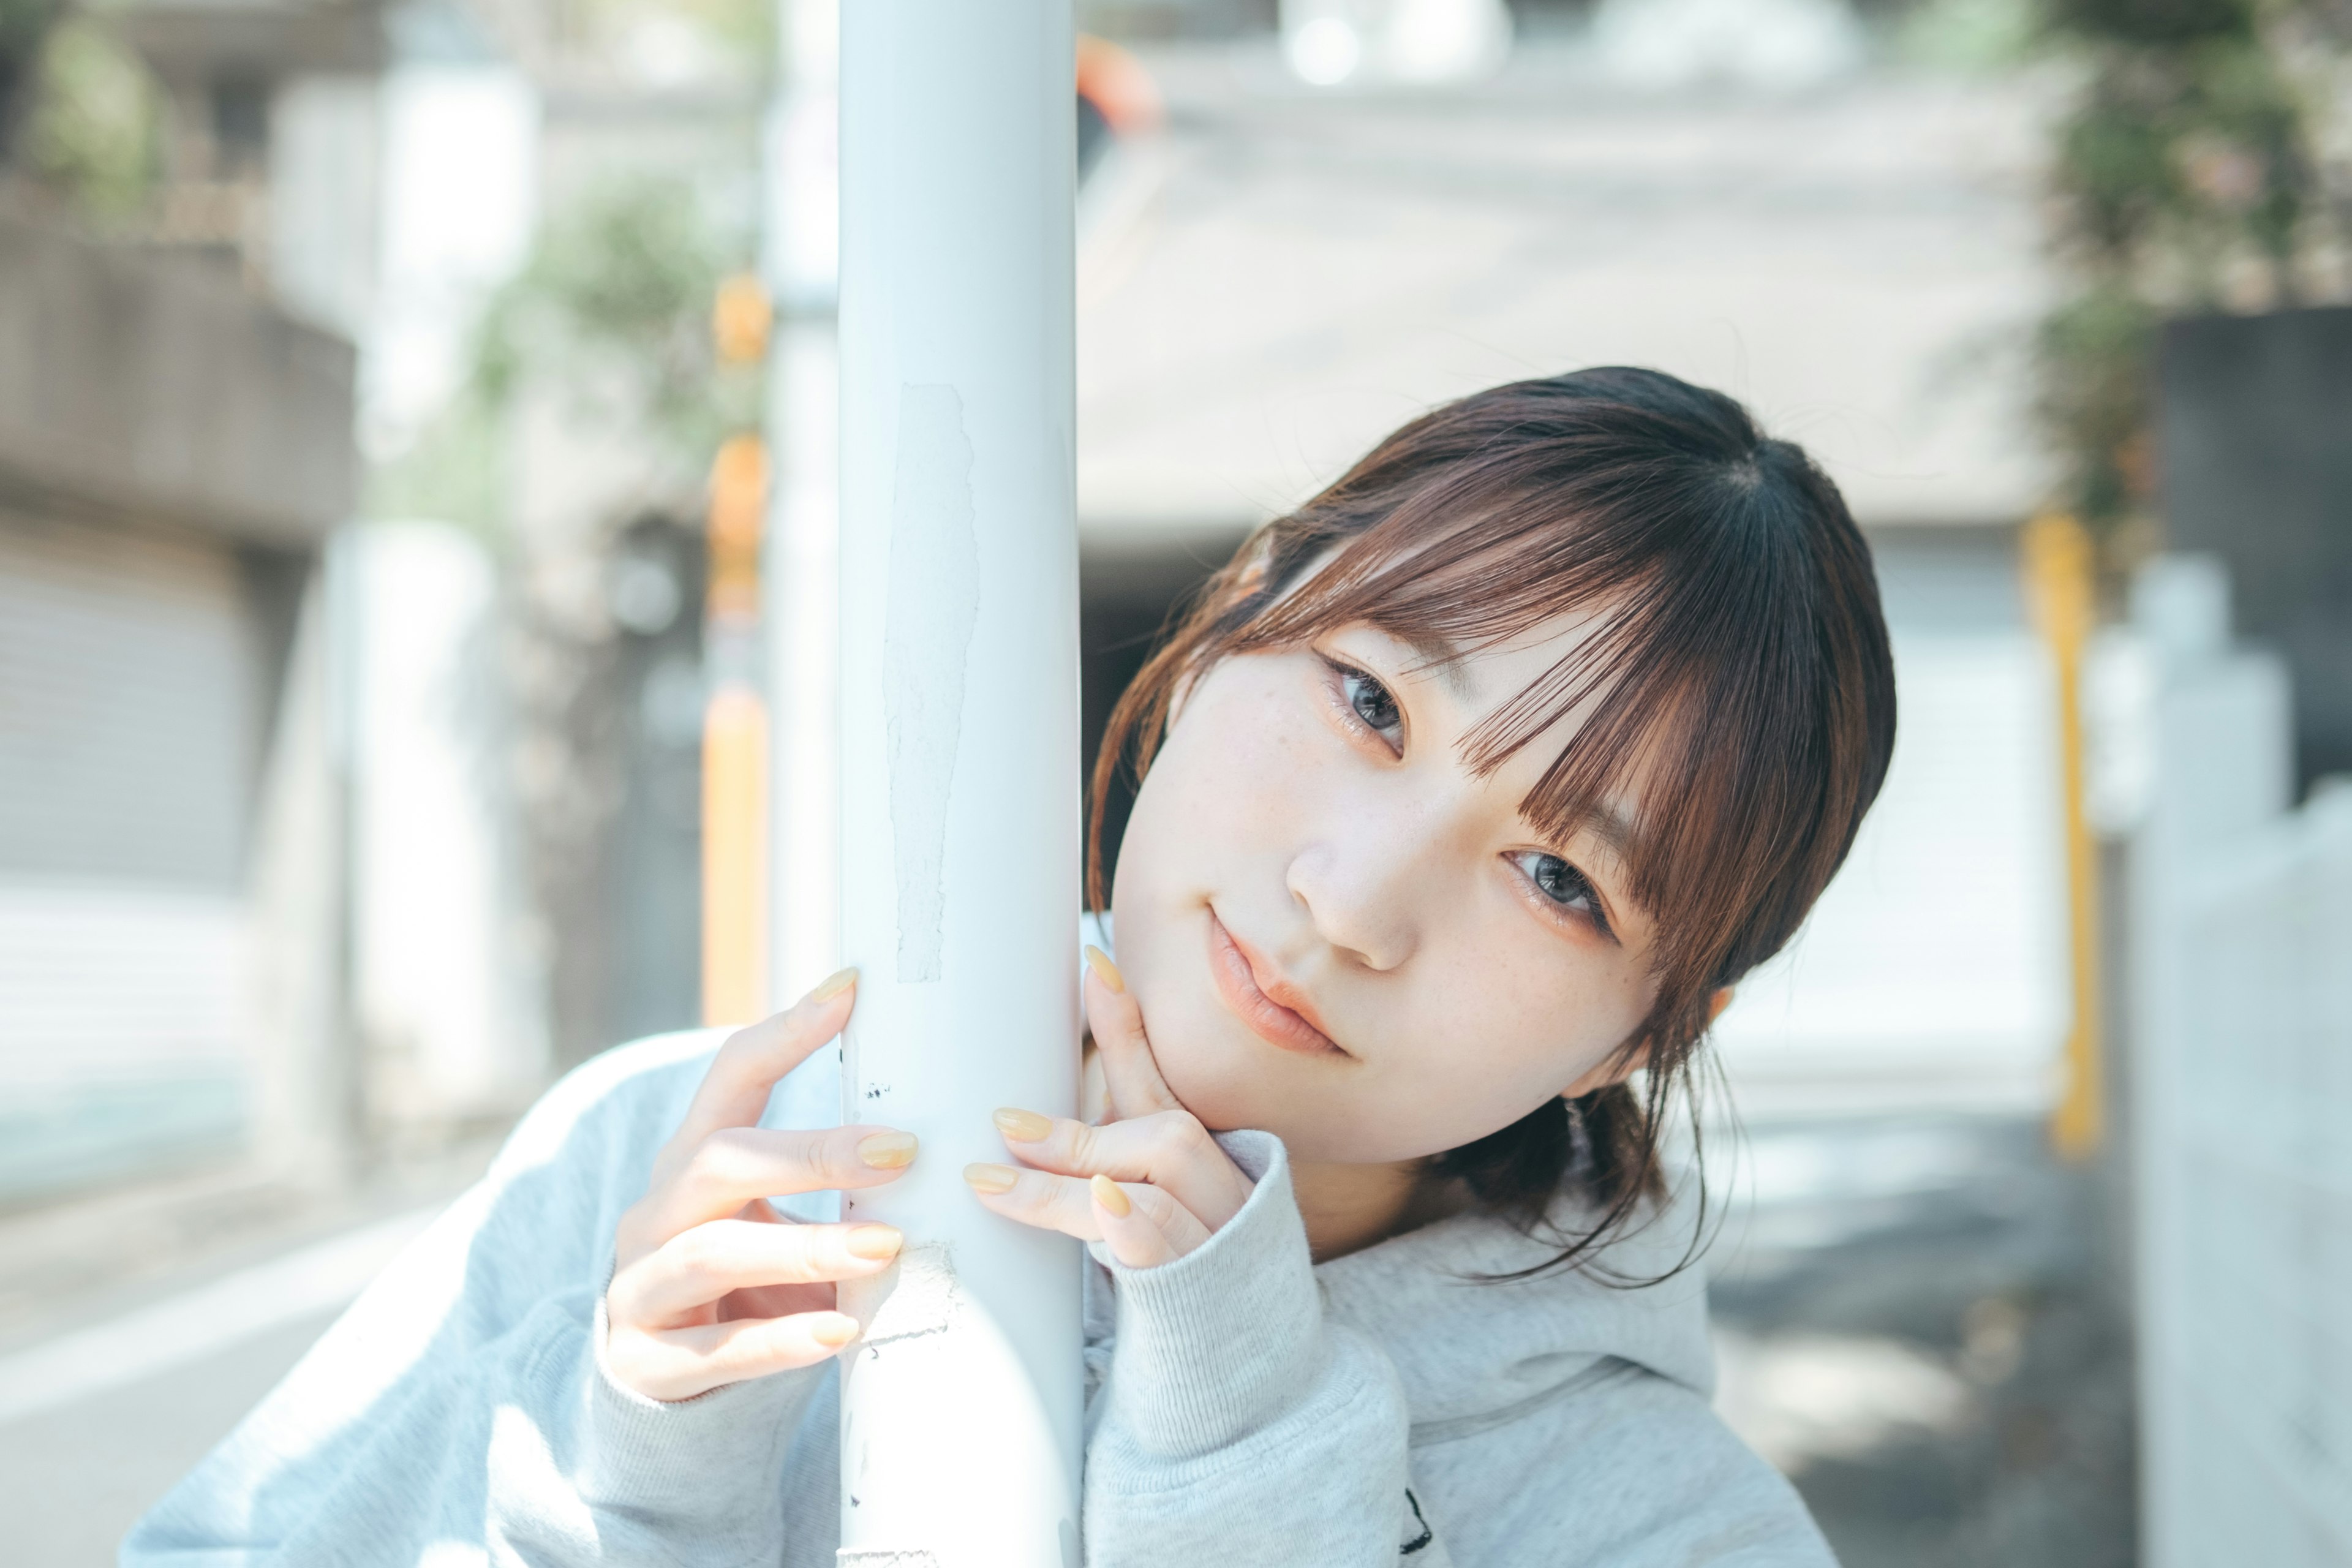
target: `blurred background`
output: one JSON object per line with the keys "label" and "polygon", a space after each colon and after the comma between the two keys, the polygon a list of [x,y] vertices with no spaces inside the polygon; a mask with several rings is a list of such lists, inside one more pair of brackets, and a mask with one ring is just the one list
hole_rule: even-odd
{"label": "blurred background", "polygon": [[[1725,1415],[1801,1487],[1848,1565],[2352,1564],[2352,9],[2315,0],[1081,0],[1078,365],[1085,712],[1093,735],[1170,611],[1239,541],[1432,403],[1503,380],[1598,363],[1648,363],[1734,393],[1826,464],[1874,541],[1897,650],[1903,728],[1885,795],[1802,939],[1745,989],[1717,1032],[1727,1089],[1703,1121],[1723,1227],[1713,1256]],[[811,978],[826,850],[766,805],[813,791],[792,682],[823,638],[832,229],[830,12],[800,0],[0,0],[0,1530],[13,1564],[95,1564],[491,1152],[516,1113],[563,1069],[635,1036],[750,1016]]]}

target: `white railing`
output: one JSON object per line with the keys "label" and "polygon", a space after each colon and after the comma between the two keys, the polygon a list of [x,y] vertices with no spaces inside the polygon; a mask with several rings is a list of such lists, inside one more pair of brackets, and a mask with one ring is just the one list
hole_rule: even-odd
{"label": "white railing", "polygon": [[2130,1094],[2137,1223],[2143,1561],[2154,1568],[2340,1568],[2352,1563],[2352,785],[2324,783],[2293,810],[2288,680],[2276,659],[2231,644],[2224,575],[2209,561],[2178,557],[2155,563],[2136,587],[2132,635],[2144,672],[2144,796],[2128,840]]}

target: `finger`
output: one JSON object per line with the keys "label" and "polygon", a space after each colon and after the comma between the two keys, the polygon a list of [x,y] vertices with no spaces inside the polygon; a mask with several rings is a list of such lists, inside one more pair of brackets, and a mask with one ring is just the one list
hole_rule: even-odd
{"label": "finger", "polygon": [[653,1399],[672,1402],[688,1399],[722,1385],[820,1363],[857,1338],[857,1321],[836,1311],[817,1311],[774,1319],[751,1319],[654,1332],[615,1330],[608,1342],[607,1361],[615,1378]]}
{"label": "finger", "polygon": [[[1106,1239],[1095,1209],[1095,1201],[1087,1180],[992,1163],[975,1163],[965,1168],[966,1182],[987,1208],[1018,1222],[1088,1241]],[[1160,1188],[1131,1184],[1121,1188],[1132,1204],[1156,1226],[1178,1256],[1192,1250],[1207,1240],[1209,1233],[1198,1219]]]}
{"label": "finger", "polygon": [[1085,994],[1089,1027],[1096,1041],[1114,1117],[1120,1120],[1182,1107],[1161,1076],[1145,1034],[1139,1008],[1115,963],[1097,948],[1087,947],[1085,952],[1089,971]]}
{"label": "finger", "polygon": [[1222,1227],[1247,1201],[1255,1186],[1188,1110],[1166,1110],[1096,1126],[1070,1119],[1051,1119],[1032,1111],[1005,1107],[992,1118],[1014,1157],[1026,1164],[1068,1176],[1107,1175],[1114,1181],[1148,1183],[1163,1189],[1213,1230]]}
{"label": "finger", "polygon": [[1120,1265],[1136,1268],[1152,1268],[1174,1259],[1179,1255],[1163,1233],[1118,1183],[1104,1175],[1095,1175],[1087,1183],[1095,1218],[1105,1243]]}
{"label": "finger", "polygon": [[690,1146],[719,1128],[753,1125],[764,1112],[774,1084],[812,1054],[840,1033],[854,1005],[857,971],[846,968],[819,984],[792,1008],[733,1033],[719,1047],[671,1143]]}
{"label": "finger", "polygon": [[616,1272],[607,1296],[612,1321],[650,1330],[667,1329],[732,1291],[765,1286],[810,1284],[865,1277],[885,1270],[904,1244],[900,1232],[886,1225],[772,1225],[738,1220],[719,1220],[693,1227]]}
{"label": "finger", "polygon": [[897,1180],[917,1155],[918,1143],[913,1134],[872,1124],[818,1130],[719,1129],[680,1155],[623,1219],[619,1241],[624,1254],[640,1255],[694,1226],[735,1215],[755,1197],[874,1186]]}

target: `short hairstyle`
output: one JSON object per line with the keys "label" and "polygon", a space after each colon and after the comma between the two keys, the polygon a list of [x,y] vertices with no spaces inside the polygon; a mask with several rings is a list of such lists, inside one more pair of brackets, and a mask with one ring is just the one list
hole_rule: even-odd
{"label": "short hairstyle", "polygon": [[1198,594],[1114,708],[1091,777],[1088,899],[1108,907],[1101,836],[1105,805],[1122,768],[1142,779],[1190,681],[1224,657],[1297,646],[1343,626],[1366,623],[1416,647],[1487,647],[1570,614],[1597,613],[1599,627],[1467,737],[1465,760],[1489,772],[1571,714],[1582,719],[1521,805],[1532,823],[1562,837],[1638,774],[1643,784],[1629,863],[1633,895],[1654,917],[1656,1002],[1616,1059],[1639,1063],[1637,1080],[1544,1107],[1439,1161],[1482,1205],[1533,1228],[1565,1185],[1580,1189],[1600,1218],[1568,1236],[1549,1268],[1580,1259],[1663,1190],[1660,1133],[1707,1031],[1709,997],[1784,947],[1842,862],[1886,773],[1896,724],[1894,672],[1870,551],[1832,481],[1795,445],[1766,437],[1738,401],[1654,370],[1609,366],[1502,385],[1439,407],[1396,430],[1321,494],[1258,530]]}

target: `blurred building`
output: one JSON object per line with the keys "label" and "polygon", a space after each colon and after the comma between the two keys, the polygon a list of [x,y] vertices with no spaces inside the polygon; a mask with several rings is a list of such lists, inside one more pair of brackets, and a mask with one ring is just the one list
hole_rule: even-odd
{"label": "blurred building", "polygon": [[[509,405],[482,405],[478,359],[484,316],[531,268],[547,230],[619,191],[684,186],[715,229],[751,230],[761,100],[755,78],[693,24],[656,5],[585,16],[534,2],[173,0],[122,7],[117,26],[165,91],[167,161],[148,242],[209,258],[283,310],[345,335],[358,347],[354,424],[373,479],[355,501],[341,622],[352,678],[352,1066],[362,1120],[379,1135],[509,1115],[562,1063],[635,1035],[696,1021],[701,454],[668,449],[608,374],[524,356]],[[699,232],[645,234],[643,266],[691,269]],[[551,264],[577,274],[607,259],[572,254]]]}
{"label": "blurred building", "polygon": [[340,936],[335,793],[324,719],[327,670],[318,583],[322,540],[350,511],[357,480],[351,347],[251,297],[234,277],[182,258],[100,247],[31,223],[0,217],[0,1203],[238,1146],[250,1131],[291,1133],[296,1097],[314,1110],[334,1094],[315,1077],[338,1011]]}

